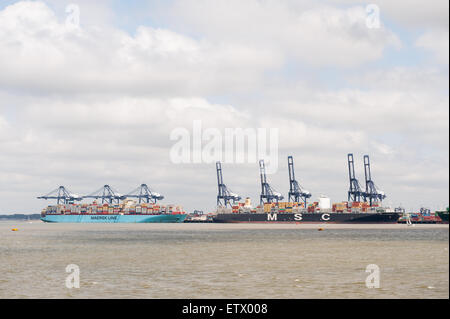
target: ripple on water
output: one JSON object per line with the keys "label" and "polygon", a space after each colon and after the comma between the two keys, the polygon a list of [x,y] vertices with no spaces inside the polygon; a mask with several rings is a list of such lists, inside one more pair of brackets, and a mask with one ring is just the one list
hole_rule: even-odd
{"label": "ripple on water", "polygon": [[[273,227],[230,225],[122,225],[45,224],[37,223],[20,225],[20,232],[12,233],[8,223],[0,223],[2,238],[0,266],[3,271],[0,280],[0,298],[370,298],[448,298],[448,228],[389,228],[367,229],[337,228],[319,232],[315,229],[303,229],[293,226]],[[65,287],[66,267],[69,263],[80,265],[81,288],[70,290]],[[381,289],[369,289],[365,286],[366,266],[374,263],[379,265],[381,273]]]}

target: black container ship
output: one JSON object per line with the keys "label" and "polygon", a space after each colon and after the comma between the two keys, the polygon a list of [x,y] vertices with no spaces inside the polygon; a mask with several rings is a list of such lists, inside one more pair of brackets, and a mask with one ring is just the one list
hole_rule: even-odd
{"label": "black container ship", "polygon": [[241,197],[229,190],[223,181],[221,163],[217,161],[216,165],[218,184],[217,209],[212,221],[219,223],[351,223],[360,224],[397,223],[402,214],[401,212],[382,206],[381,202],[386,196],[383,191],[378,190],[371,177],[369,155],[364,155],[365,183],[365,190],[361,187],[355,175],[353,154],[347,154],[350,187],[348,193],[348,201],[331,204],[331,200],[325,196],[320,196],[319,201],[308,205],[307,200],[311,197],[311,193],[303,188],[295,179],[293,157],[288,156],[289,179],[290,185],[288,202],[283,202],[284,197],[278,192],[274,190],[267,180],[264,161],[260,161],[261,190],[260,205],[253,209],[250,199],[246,199],[245,203],[241,203]]}
{"label": "black container ship", "polygon": [[[260,205],[255,209],[251,208],[247,205],[238,205],[231,208],[219,207],[217,213],[214,217],[214,222],[221,223],[315,223],[343,223],[368,224],[397,223],[402,214],[383,207],[366,207],[365,203],[354,202],[349,205],[354,207],[342,210],[337,208],[340,206],[346,206],[347,202],[334,204],[332,209],[320,209],[317,201],[306,208],[306,209],[297,203],[278,203],[272,206],[266,204],[263,209]],[[320,200],[328,201],[323,196]]]}
{"label": "black container ship", "polygon": [[277,213],[272,213],[268,214],[264,213],[223,214],[219,214],[214,218],[214,222],[221,223],[316,223],[347,223],[364,224],[397,223],[397,222],[401,214],[395,213],[322,213],[299,213],[295,214]]}

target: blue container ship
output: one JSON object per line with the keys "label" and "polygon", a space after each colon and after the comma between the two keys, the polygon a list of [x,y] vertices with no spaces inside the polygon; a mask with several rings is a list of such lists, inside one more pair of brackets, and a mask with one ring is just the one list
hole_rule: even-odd
{"label": "blue container ship", "polygon": [[[41,220],[48,223],[181,223],[185,221],[187,214],[183,210],[181,206],[171,205],[160,205],[157,201],[165,198],[158,193],[152,192],[145,183],[130,193],[124,196],[120,195],[107,184],[99,190],[87,196],[79,196],[72,193],[62,186],[45,196],[37,197],[40,199],[57,199],[57,205],[51,205],[44,209],[41,214]],[[88,198],[92,198],[96,200],[101,199],[102,203],[93,202],[89,204],[83,203],[74,203]]]}
{"label": "blue container ship", "polygon": [[61,204],[49,206],[42,211],[41,216],[42,221],[50,223],[182,223],[187,218],[187,213],[183,212],[181,206],[152,204],[153,203],[137,203],[132,200],[125,200],[119,204],[99,204],[95,201],[90,204]]}
{"label": "blue container ship", "polygon": [[149,215],[103,215],[92,215],[82,214],[78,215],[54,214],[46,214],[41,217],[41,220],[48,223],[182,223],[186,218],[187,214],[171,214]]}

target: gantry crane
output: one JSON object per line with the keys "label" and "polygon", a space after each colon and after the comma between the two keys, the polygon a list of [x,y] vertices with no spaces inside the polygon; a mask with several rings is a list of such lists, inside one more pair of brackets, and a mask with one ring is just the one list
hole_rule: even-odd
{"label": "gantry crane", "polygon": [[261,187],[262,189],[260,197],[260,201],[261,205],[265,202],[267,203],[278,202],[284,199],[284,198],[281,193],[278,192],[273,189],[267,181],[265,166],[264,160],[260,160],[259,165],[260,165]]}
{"label": "gantry crane", "polygon": [[72,204],[76,201],[80,201],[83,199],[81,196],[74,194],[68,190],[68,189],[63,186],[60,186],[60,187],[43,196],[37,197],[37,199],[43,199],[47,200],[52,199],[56,199],[58,206],[61,202],[64,204]]}
{"label": "gantry crane", "polygon": [[162,200],[165,198],[161,194],[154,192],[149,188],[147,184],[141,184],[141,185],[123,197],[130,198],[138,198],[140,203],[144,202],[143,201],[147,203],[151,203],[155,204],[158,200]]}
{"label": "gantry crane", "polygon": [[104,185],[103,187],[96,191],[88,195],[82,197],[85,198],[102,199],[102,204],[107,203],[111,204],[115,203],[119,204],[120,200],[124,200],[126,197],[113,190],[109,185]]}
{"label": "gantry crane", "polygon": [[290,181],[289,200],[291,202],[300,202],[300,201],[304,202],[306,208],[307,203],[307,199],[311,197],[312,196],[310,192],[302,188],[295,178],[294,166],[293,157],[288,155],[289,180]]}
{"label": "gantry crane", "polygon": [[218,187],[217,206],[228,206],[232,202],[233,204],[240,201],[241,197],[238,195],[234,193],[224,184],[223,179],[221,163],[220,162],[216,162],[216,169],[217,173]]}
{"label": "gantry crane", "polygon": [[363,195],[365,201],[369,201],[370,207],[374,203],[382,202],[382,200],[386,198],[386,196],[384,192],[378,189],[372,179],[371,175],[370,160],[368,155],[364,155],[365,178],[366,187],[365,191]]}
{"label": "gantry crane", "polygon": [[356,179],[354,165],[354,161],[353,154],[351,153],[349,154],[348,155],[348,163],[349,177],[350,185],[348,193],[348,201],[359,202],[361,201],[361,197],[364,197],[364,193],[360,185],[358,180]]}

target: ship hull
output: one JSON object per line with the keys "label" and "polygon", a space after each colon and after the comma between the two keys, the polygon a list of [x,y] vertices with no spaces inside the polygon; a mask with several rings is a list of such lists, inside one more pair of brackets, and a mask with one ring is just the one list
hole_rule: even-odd
{"label": "ship hull", "polygon": [[397,223],[400,216],[398,213],[297,213],[299,214],[291,213],[260,213],[244,214],[233,213],[229,214],[219,214],[214,218],[214,222],[221,223],[345,223],[364,224],[393,223]]}
{"label": "ship hull", "polygon": [[447,212],[437,212],[437,214],[442,221],[442,223],[444,223],[448,224],[449,222],[449,213]]}
{"label": "ship hull", "polygon": [[41,220],[47,223],[183,223],[187,215],[185,214],[174,214],[146,215],[77,215],[61,215],[47,215],[41,218]]}

